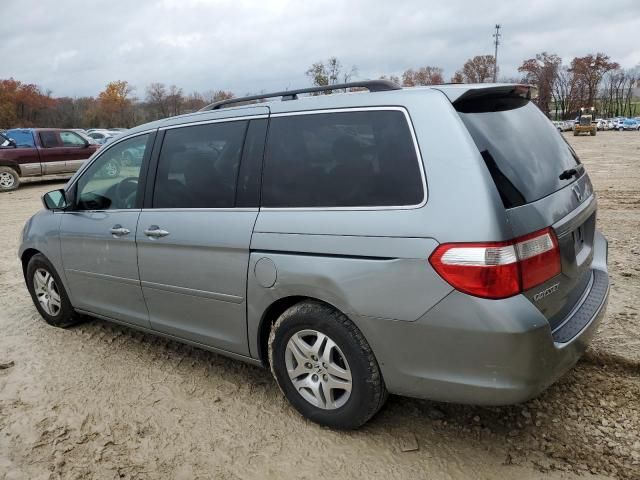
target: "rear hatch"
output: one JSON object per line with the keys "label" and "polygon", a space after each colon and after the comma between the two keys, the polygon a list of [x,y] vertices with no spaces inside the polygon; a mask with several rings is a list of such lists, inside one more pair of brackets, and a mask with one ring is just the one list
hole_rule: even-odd
{"label": "rear hatch", "polygon": [[561,260],[561,273],[543,283],[522,292],[545,316],[553,328],[562,322],[583,296],[590,282],[596,217],[596,201],[589,178],[576,153],[547,118],[530,99],[530,88],[526,86],[510,85],[468,90],[453,100],[453,104],[476,144],[500,195],[515,238],[549,227],[553,229],[557,237]]}

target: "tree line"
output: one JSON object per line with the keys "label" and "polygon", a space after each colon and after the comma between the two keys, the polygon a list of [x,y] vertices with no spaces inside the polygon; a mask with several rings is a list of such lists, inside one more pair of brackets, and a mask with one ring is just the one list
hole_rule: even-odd
{"label": "tree line", "polygon": [[[637,91],[640,87],[640,65],[629,69],[623,69],[618,63],[611,61],[609,56],[602,53],[591,53],[581,57],[575,57],[568,64],[564,64],[562,58],[555,54],[543,52],[532,58],[524,60],[517,70],[521,76],[508,78],[504,77],[498,78],[499,82],[531,84],[536,87],[537,95],[533,100],[548,117],[558,120],[572,118],[583,108],[589,111],[594,108],[598,116],[605,117],[623,116],[628,117],[640,115],[640,100]],[[496,66],[493,55],[481,55],[468,59],[450,79],[449,83],[484,83],[492,81]],[[409,68],[400,75],[382,75],[380,79],[387,79],[406,87],[433,85],[445,83],[443,68],[428,65],[417,68]],[[351,78],[358,69],[354,66],[345,71],[337,58],[332,57],[325,62],[314,63],[306,73],[311,79],[314,85],[332,85]]]}
{"label": "tree line", "polygon": [[142,99],[135,96],[135,87],[123,80],[110,81],[97,97],[53,97],[50,91],[43,91],[41,87],[33,84],[28,84],[12,79],[0,80],[0,128],[41,126],[67,128],[89,128],[130,127],[150,121],[195,111],[211,103],[233,97],[232,91],[214,90],[185,94],[182,88],[157,82],[152,83],[145,88]]}
{"label": "tree line", "polygon": [[[135,86],[124,80],[110,81],[96,97],[53,97],[51,91],[34,84],[28,84],[12,78],[0,80],[0,128],[39,126],[70,128],[115,127],[128,127],[158,119],[195,111],[210,103],[234,97],[234,92],[214,89],[204,92],[185,93],[181,87],[155,82],[147,85],[138,97]],[[640,66],[626,70],[603,53],[593,53],[573,58],[567,65],[557,54],[542,52],[532,58],[524,60],[518,69],[520,76],[511,78],[500,77],[498,81],[533,84],[537,89],[538,95],[534,100],[541,110],[551,118],[564,119],[573,117],[582,108],[595,108],[599,117],[640,115],[640,106],[634,96],[635,89],[640,87]],[[326,86],[349,82],[358,74],[357,66],[345,67],[336,56],[314,63],[304,72],[314,86]],[[496,66],[492,55],[481,55],[468,59],[449,81],[455,83],[483,83],[492,81]],[[406,87],[440,84],[445,83],[444,70],[437,66],[427,65],[409,68],[399,75],[381,75],[380,79],[387,79]]]}

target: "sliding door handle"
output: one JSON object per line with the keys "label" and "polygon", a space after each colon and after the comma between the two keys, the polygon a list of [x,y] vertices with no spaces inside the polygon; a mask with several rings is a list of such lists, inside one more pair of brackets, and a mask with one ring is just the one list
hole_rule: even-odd
{"label": "sliding door handle", "polygon": [[149,237],[154,238],[158,238],[167,236],[169,233],[168,231],[161,229],[157,225],[153,225],[148,228],[149,229],[144,230],[144,234]]}
{"label": "sliding door handle", "polygon": [[130,233],[130,230],[122,227],[120,224],[116,224],[118,225],[114,225],[110,230],[110,233],[115,237],[119,237],[127,235]]}

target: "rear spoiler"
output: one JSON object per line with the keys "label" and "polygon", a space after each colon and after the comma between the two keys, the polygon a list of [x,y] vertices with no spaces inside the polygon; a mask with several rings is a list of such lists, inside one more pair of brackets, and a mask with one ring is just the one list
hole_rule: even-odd
{"label": "rear spoiler", "polygon": [[494,84],[487,86],[470,86],[461,92],[460,89],[446,89],[448,92],[443,89],[443,93],[450,99],[455,109],[461,113],[483,113],[504,111],[522,107],[529,103],[532,96],[532,91],[536,90],[531,85],[513,84]]}
{"label": "rear spoiler", "polygon": [[446,95],[453,104],[460,102],[477,99],[484,97],[491,97],[495,98],[502,97],[517,97],[528,100],[535,98],[537,91],[534,86],[525,84],[451,84],[432,87],[439,90]]}

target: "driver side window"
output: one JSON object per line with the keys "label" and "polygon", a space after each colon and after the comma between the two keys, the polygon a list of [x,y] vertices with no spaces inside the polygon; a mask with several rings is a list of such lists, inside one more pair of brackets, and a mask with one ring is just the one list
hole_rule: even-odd
{"label": "driver side window", "polygon": [[89,166],[79,179],[77,183],[77,192],[76,210],[100,210],[131,209],[135,208],[138,195],[138,186],[142,162],[136,162],[124,161],[134,155],[138,158],[142,159],[148,144],[149,134],[143,134],[120,142],[107,150]]}

